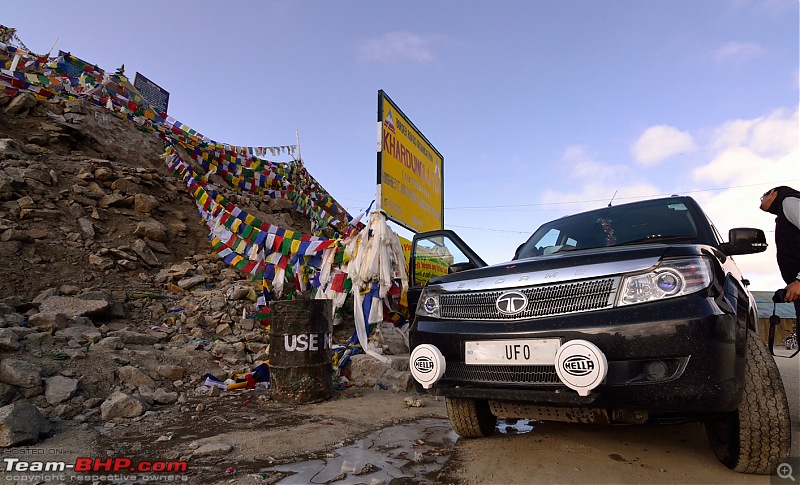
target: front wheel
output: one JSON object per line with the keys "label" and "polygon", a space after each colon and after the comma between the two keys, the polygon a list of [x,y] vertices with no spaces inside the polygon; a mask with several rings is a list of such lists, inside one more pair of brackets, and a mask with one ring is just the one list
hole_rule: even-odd
{"label": "front wheel", "polygon": [[750,331],[747,338],[746,355],[746,363],[742,397],[737,410],[729,413],[721,413],[705,420],[705,428],[710,444],[717,458],[727,467],[738,472],[767,475],[772,473],[776,468],[789,454],[791,442],[791,424],[788,403],[784,387],[777,367],[766,346],[754,332]]}
{"label": "front wheel", "polygon": [[488,402],[483,400],[479,400],[456,398],[446,398],[446,406],[449,419],[453,428],[459,436],[467,438],[476,438],[489,436],[494,431],[497,419],[490,410]]}

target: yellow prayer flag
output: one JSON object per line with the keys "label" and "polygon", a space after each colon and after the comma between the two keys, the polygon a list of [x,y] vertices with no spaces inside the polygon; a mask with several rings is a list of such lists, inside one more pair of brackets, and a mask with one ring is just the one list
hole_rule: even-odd
{"label": "yellow prayer flag", "polygon": [[291,253],[297,253],[297,252],[299,249],[301,241],[296,239],[291,241]]}
{"label": "yellow prayer flag", "polygon": [[234,249],[237,253],[242,254],[244,254],[247,246],[247,244],[245,240],[237,238],[237,242],[235,245]]}

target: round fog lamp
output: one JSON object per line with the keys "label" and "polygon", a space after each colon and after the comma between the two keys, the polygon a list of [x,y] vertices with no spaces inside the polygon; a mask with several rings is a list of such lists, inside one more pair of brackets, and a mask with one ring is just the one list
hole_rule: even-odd
{"label": "round fog lamp", "polygon": [[646,375],[649,380],[660,380],[665,379],[668,375],[669,368],[668,367],[667,362],[660,360],[646,362],[645,371]]}
{"label": "round fog lamp", "polygon": [[422,385],[423,389],[429,389],[438,381],[443,377],[446,369],[446,361],[440,350],[435,346],[431,344],[421,344],[414,348],[409,357],[409,367],[413,378]]}

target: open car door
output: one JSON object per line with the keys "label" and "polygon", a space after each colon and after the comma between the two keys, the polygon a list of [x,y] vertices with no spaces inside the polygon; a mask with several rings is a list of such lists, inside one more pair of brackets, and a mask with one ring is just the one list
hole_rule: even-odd
{"label": "open car door", "polygon": [[409,264],[409,289],[407,294],[409,311],[414,314],[422,288],[430,279],[440,276],[470,269],[482,267],[487,265],[457,234],[450,230],[439,230],[415,234],[412,241]]}

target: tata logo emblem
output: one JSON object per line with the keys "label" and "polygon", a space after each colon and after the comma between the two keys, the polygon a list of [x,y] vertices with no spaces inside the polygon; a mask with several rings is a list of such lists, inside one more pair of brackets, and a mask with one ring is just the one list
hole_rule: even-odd
{"label": "tata logo emblem", "polygon": [[434,364],[433,360],[429,357],[425,356],[421,356],[414,360],[414,366],[416,370],[422,373],[428,373],[434,370]]}
{"label": "tata logo emblem", "polygon": [[516,291],[510,291],[502,294],[496,301],[496,307],[501,314],[508,315],[514,315],[524,311],[528,304],[528,298],[523,294]]}
{"label": "tata logo emblem", "polygon": [[588,357],[580,355],[576,355],[566,358],[562,365],[564,371],[573,376],[584,376],[589,374],[594,371],[596,367],[594,362]]}

